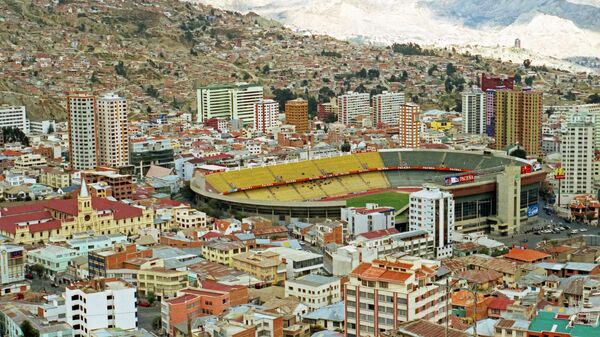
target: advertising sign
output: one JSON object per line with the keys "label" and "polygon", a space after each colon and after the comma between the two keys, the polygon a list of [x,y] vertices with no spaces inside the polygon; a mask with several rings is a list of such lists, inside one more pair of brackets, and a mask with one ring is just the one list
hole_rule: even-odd
{"label": "advertising sign", "polygon": [[539,205],[535,204],[529,206],[527,212],[528,217],[531,217],[537,215],[539,212]]}
{"label": "advertising sign", "polygon": [[445,183],[447,186],[465,183],[469,182],[473,182],[475,179],[475,175],[473,174],[465,174],[467,175],[458,176],[446,177],[445,179]]}
{"label": "advertising sign", "polygon": [[561,180],[565,179],[565,169],[561,167],[556,167],[554,171],[554,178],[557,180]]}

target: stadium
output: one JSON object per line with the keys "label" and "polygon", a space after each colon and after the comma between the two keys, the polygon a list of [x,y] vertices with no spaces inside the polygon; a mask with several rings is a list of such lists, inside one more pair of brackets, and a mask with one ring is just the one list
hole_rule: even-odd
{"label": "stadium", "polygon": [[500,152],[482,151],[477,152],[417,149],[387,149],[374,152],[353,153],[337,156],[241,169],[235,169],[198,175],[192,180],[191,187],[199,201],[217,200],[220,206],[229,210],[265,216],[275,220],[288,221],[292,219],[339,218],[341,208],[346,206],[346,199],[372,194],[375,200],[378,193],[415,190],[425,184],[434,184],[452,193],[455,199],[455,218],[457,229],[464,232],[487,231],[509,234],[524,222],[536,219],[539,190],[546,173],[539,167],[532,167],[528,161],[510,156]]}

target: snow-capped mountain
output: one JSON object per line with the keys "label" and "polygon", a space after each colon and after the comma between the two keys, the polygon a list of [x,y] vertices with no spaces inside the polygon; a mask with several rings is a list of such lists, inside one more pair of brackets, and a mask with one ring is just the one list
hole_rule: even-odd
{"label": "snow-capped mountain", "polygon": [[330,35],[339,38],[378,43],[406,42],[411,41],[426,45],[445,46],[454,45],[464,47],[471,46],[480,48],[512,47],[516,38],[520,38],[522,49],[514,54],[496,56],[517,61],[519,57],[525,57],[529,54],[560,59],[577,56],[600,56],[600,0],[191,0],[224,9],[246,12],[250,11],[277,20],[298,31]]}

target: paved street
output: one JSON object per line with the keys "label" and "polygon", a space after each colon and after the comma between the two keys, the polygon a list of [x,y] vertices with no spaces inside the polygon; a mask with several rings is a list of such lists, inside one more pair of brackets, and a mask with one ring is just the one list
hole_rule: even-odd
{"label": "paved street", "polygon": [[56,283],[57,287],[53,287],[52,284],[55,282],[47,279],[41,279],[34,275],[34,279],[31,282],[31,290],[37,292],[44,292],[50,294],[59,294],[65,291],[64,286]]}
{"label": "paved street", "polygon": [[160,302],[156,302],[152,307],[144,307],[138,306],[138,324],[139,328],[143,328],[150,332],[153,332],[152,324],[155,317],[160,317]]}
{"label": "paved street", "polygon": [[[580,223],[573,222],[569,223],[552,213],[548,215],[543,209],[544,204],[540,203],[540,211],[538,216],[539,220],[537,224],[524,228],[523,231],[533,230],[531,232],[518,234],[509,237],[505,237],[490,235],[490,238],[497,240],[506,244],[507,246],[528,244],[527,245],[532,248],[537,247],[538,243],[546,239],[550,240],[555,239],[568,238],[571,230],[584,228],[588,230],[587,232],[580,232],[572,236],[588,234],[600,234],[600,229],[599,228]],[[553,227],[558,226],[569,226],[568,230],[562,231],[559,233],[542,233],[539,235],[534,234],[535,229],[542,229],[549,225]]]}

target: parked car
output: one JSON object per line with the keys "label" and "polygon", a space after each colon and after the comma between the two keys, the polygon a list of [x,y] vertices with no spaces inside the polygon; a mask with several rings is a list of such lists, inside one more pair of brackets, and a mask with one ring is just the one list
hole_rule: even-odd
{"label": "parked car", "polygon": [[26,279],[30,279],[30,280],[34,278],[33,274],[31,273],[25,273],[25,277]]}
{"label": "parked car", "polygon": [[138,306],[145,307],[149,307],[151,306],[149,301],[145,299],[139,299],[138,302]]}

